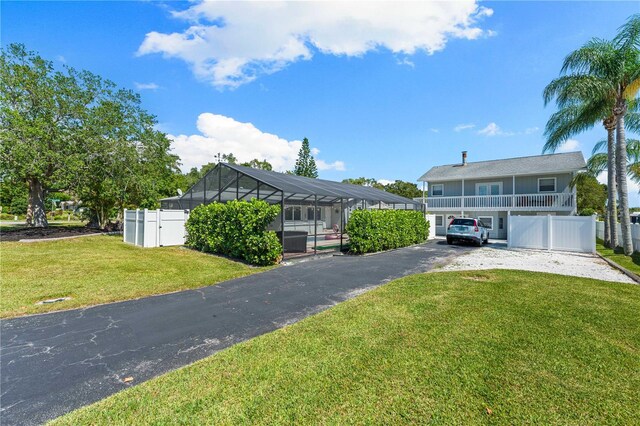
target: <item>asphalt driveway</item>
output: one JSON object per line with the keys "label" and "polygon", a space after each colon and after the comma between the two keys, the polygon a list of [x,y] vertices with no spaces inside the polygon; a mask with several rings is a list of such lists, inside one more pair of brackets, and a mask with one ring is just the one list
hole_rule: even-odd
{"label": "asphalt driveway", "polygon": [[[462,246],[448,246],[442,240],[372,256],[340,256],[308,261],[199,289],[69,311],[5,320],[1,322],[0,363],[0,421],[3,425],[18,424],[39,424],[148,379],[198,360],[234,344],[293,323],[395,278],[432,269],[435,265],[447,263],[457,255],[474,248]],[[133,382],[123,383],[126,377],[133,377]]]}

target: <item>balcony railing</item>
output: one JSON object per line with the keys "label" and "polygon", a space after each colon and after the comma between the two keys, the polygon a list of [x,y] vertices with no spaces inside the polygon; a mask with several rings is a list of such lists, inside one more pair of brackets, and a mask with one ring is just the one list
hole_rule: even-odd
{"label": "balcony railing", "polygon": [[549,194],[519,194],[480,196],[436,197],[431,197],[427,198],[427,209],[430,210],[491,210],[515,210],[544,211],[563,210],[570,211],[574,209],[575,205],[575,197],[573,193],[551,193]]}

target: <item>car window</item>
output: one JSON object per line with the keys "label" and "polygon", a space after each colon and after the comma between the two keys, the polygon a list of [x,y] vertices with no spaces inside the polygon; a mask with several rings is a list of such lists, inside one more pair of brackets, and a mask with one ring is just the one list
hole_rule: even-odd
{"label": "car window", "polygon": [[475,224],[474,219],[454,219],[452,223],[452,225],[458,225],[471,226],[475,226]]}

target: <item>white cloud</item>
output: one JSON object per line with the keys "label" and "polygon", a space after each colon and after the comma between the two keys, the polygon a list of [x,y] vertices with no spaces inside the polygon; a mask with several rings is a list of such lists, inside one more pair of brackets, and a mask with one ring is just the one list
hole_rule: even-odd
{"label": "white cloud", "polygon": [[140,91],[145,90],[156,90],[160,87],[157,84],[152,82],[148,83],[144,83],[134,82],[134,85],[136,89]]}
{"label": "white cloud", "polygon": [[346,170],[345,163],[342,161],[335,161],[332,163],[328,163],[322,160],[318,159],[316,163],[318,170],[331,170],[344,171]]}
{"label": "white cloud", "polygon": [[434,133],[439,133],[440,131],[439,129],[435,128],[430,128],[429,130]]}
{"label": "white cloud", "polygon": [[415,68],[415,63],[406,57],[402,57],[404,58],[400,58],[396,59],[396,63],[399,65],[405,65],[410,67],[411,68]]}
{"label": "white cloud", "polygon": [[468,123],[470,124],[460,124],[454,127],[454,131],[457,132],[459,132],[465,130],[471,129],[475,127],[475,124]]}
{"label": "white cloud", "polygon": [[382,179],[378,179],[377,182],[383,185],[388,185],[395,182],[394,180]]}
{"label": "white cloud", "polygon": [[580,144],[578,140],[572,139],[567,139],[556,151],[561,153],[566,152],[570,152],[579,150],[581,145]]}
{"label": "white cloud", "polygon": [[498,126],[495,122],[490,122],[486,127],[476,132],[480,135],[489,136],[511,136],[515,134],[513,132],[505,131]]}
{"label": "white cloud", "polygon": [[311,59],[315,53],[343,56],[362,56],[368,52],[383,48],[400,55],[412,55],[418,51],[432,54],[445,48],[448,39],[465,39],[470,40],[493,35],[478,26],[480,20],[493,14],[492,10],[480,5],[474,0],[462,0],[450,2],[404,2],[380,1],[367,3],[357,2],[242,2],[200,1],[181,11],[172,13],[174,17],[186,21],[189,26],[181,32],[165,33],[154,31],[147,33],[138,50],[138,55],[158,53],[171,58],[178,58],[190,65],[195,75],[219,88],[236,87],[253,80],[260,75],[276,72],[296,61]]}
{"label": "white cloud", "polygon": [[540,129],[537,127],[533,127],[525,129],[524,133],[528,135],[531,134],[535,133]]}
{"label": "white cloud", "polygon": [[[240,122],[226,116],[209,113],[204,113],[199,115],[196,126],[201,134],[169,136],[172,141],[172,151],[180,157],[183,171],[214,161],[214,157],[219,153],[223,154],[233,153],[239,162],[247,162],[253,159],[266,160],[271,163],[276,171],[291,170],[295,164],[297,156],[302,144],[300,140],[289,141],[272,134],[263,132],[252,124]],[[343,161],[326,162],[320,159],[315,159],[319,170],[345,170],[345,165]],[[312,154],[317,155],[319,150],[312,148]]]}
{"label": "white cloud", "polygon": [[56,58],[57,61],[63,64],[66,64],[66,58],[62,55],[57,55]]}

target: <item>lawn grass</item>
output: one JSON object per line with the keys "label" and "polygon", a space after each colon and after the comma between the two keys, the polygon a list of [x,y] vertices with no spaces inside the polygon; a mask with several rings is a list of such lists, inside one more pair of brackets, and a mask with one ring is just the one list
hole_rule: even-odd
{"label": "lawn grass", "polygon": [[630,256],[625,255],[622,248],[612,249],[605,247],[603,241],[598,239],[596,245],[596,249],[599,254],[636,274],[640,275],[640,252],[635,252]]}
{"label": "lawn grass", "polygon": [[[48,221],[48,225],[51,227],[82,227],[86,226],[86,222],[76,220],[68,221],[64,220],[62,221]],[[13,222],[4,220],[0,222],[0,232],[5,232],[14,230],[19,229],[23,229],[30,228],[24,223],[6,223],[8,222]]]}
{"label": "lawn grass", "polygon": [[[143,248],[123,243],[122,236],[99,235],[72,239],[29,243],[9,242],[0,243],[2,285],[0,301],[0,317],[7,317],[66,309],[122,300],[204,286],[264,270],[264,268],[253,268],[241,263],[179,247]],[[71,300],[52,304],[34,305],[40,300],[71,296]]]}
{"label": "lawn grass", "polygon": [[192,365],[128,389],[109,398],[58,419],[56,425],[95,424],[407,424],[635,424],[640,417],[640,286],[529,272],[492,270],[422,274],[400,279],[300,322],[232,347]]}

